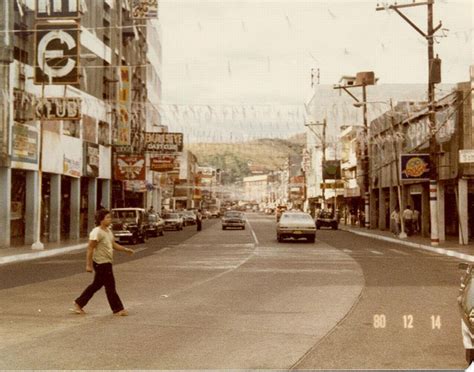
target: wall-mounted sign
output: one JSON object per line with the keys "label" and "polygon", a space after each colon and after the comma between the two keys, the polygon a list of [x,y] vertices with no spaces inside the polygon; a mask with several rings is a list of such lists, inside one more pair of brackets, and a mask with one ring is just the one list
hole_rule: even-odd
{"label": "wall-mounted sign", "polygon": [[465,164],[474,163],[474,150],[472,149],[462,149],[464,150],[459,150],[459,162],[463,164]]}
{"label": "wall-mounted sign", "polygon": [[116,131],[114,141],[114,145],[124,146],[125,145],[130,145],[131,141],[130,121],[131,105],[130,71],[129,67],[123,66],[119,69],[120,80],[118,106],[118,115],[116,125]]}
{"label": "wall-mounted sign", "polygon": [[78,7],[79,0],[36,0],[36,18],[41,19],[56,19],[79,18],[79,5]]}
{"label": "wall-mounted sign", "polygon": [[115,161],[114,174],[114,178],[117,180],[145,180],[146,173],[145,158],[144,156],[116,155]]}
{"label": "wall-mounted sign", "polygon": [[158,0],[132,0],[132,19],[141,19],[158,18]]}
{"label": "wall-mounted sign", "polygon": [[430,154],[402,154],[400,157],[401,180],[429,180],[430,172]]}
{"label": "wall-mounted sign", "polygon": [[79,120],[81,117],[81,99],[73,97],[50,97],[46,98],[42,98],[37,100],[35,104],[35,115],[38,120]]}
{"label": "wall-mounted sign", "polygon": [[146,181],[142,180],[125,180],[124,183],[124,190],[134,192],[143,193],[147,191],[147,185]]}
{"label": "wall-mounted sign", "polygon": [[95,178],[99,176],[99,158],[100,160],[99,145],[97,144],[88,142],[84,142],[84,175],[87,177],[93,177]]}
{"label": "wall-mounted sign", "polygon": [[79,84],[79,79],[78,69],[79,67],[79,35],[78,24],[63,23],[61,24],[53,23],[55,24],[36,24],[36,30],[35,69],[34,84]]}
{"label": "wall-mounted sign", "polygon": [[156,155],[152,155],[154,156],[150,156],[150,170],[160,172],[165,172],[172,171],[178,167],[179,167],[179,165],[176,159],[176,157],[170,156]]}
{"label": "wall-mounted sign", "polygon": [[161,133],[149,132],[145,134],[145,151],[153,152],[166,153],[171,153],[182,152],[183,148],[183,133]]}
{"label": "wall-mounted sign", "polygon": [[38,169],[38,143],[39,135],[37,125],[29,125],[18,123],[14,123],[12,129],[12,154],[11,158],[12,162],[12,168],[34,170]]}

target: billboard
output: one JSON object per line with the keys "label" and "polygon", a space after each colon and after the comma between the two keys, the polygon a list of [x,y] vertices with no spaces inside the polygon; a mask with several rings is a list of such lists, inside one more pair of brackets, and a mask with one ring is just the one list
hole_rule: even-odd
{"label": "billboard", "polygon": [[153,156],[150,156],[150,170],[160,172],[166,172],[171,171],[179,167],[179,163],[177,161],[176,157],[172,156],[155,155],[151,155]]}
{"label": "billboard", "polygon": [[78,24],[64,23],[57,23],[49,24],[37,24],[35,35],[35,65],[34,84],[51,84],[56,85],[75,84],[79,84],[79,44],[80,46]]}
{"label": "billboard", "polygon": [[400,157],[401,180],[423,180],[428,181],[430,174],[430,154],[402,154]]}
{"label": "billboard", "polygon": [[132,19],[143,19],[158,18],[158,0],[132,0]]}
{"label": "billboard", "polygon": [[165,133],[149,132],[145,134],[145,151],[163,153],[174,153],[183,151],[183,133],[171,133],[169,132]]}
{"label": "billboard", "polygon": [[12,168],[31,170],[38,170],[39,131],[36,125],[30,125],[14,122],[12,129],[12,145],[11,164]]}
{"label": "billboard", "polygon": [[122,155],[118,154],[115,156],[114,177],[115,179],[124,181],[127,180],[145,180],[146,173],[145,158],[144,156],[140,156]]}

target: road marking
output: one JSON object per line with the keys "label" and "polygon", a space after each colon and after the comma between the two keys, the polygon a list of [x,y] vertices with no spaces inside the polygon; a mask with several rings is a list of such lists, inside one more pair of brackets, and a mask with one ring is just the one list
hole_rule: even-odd
{"label": "road marking", "polygon": [[343,249],[343,252],[348,253],[352,253],[352,250],[348,249]]}
{"label": "road marking", "polygon": [[135,253],[140,252],[147,249],[147,247],[142,247],[140,248],[134,249],[134,251]]}
{"label": "road marking", "polygon": [[403,255],[408,256],[409,254],[405,252],[397,250],[398,249],[389,249],[392,251],[399,254]]}
{"label": "road marking", "polygon": [[80,244],[72,246],[62,248],[50,249],[46,249],[43,251],[27,253],[15,255],[10,256],[0,257],[0,265],[14,262],[18,262],[32,260],[46,257],[50,257],[65,253],[86,249],[88,245],[86,244]]}
{"label": "road marking", "polygon": [[378,251],[372,250],[370,251],[373,253],[378,255],[382,255],[384,254]]}
{"label": "road marking", "polygon": [[258,246],[259,244],[259,242],[254,230],[250,222],[251,221],[247,221],[249,228],[250,226],[251,233],[255,242],[255,245]]}

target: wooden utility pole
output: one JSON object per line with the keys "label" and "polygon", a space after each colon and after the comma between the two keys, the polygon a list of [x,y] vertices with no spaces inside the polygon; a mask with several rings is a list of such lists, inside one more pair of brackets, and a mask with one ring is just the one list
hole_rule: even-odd
{"label": "wooden utility pole", "polygon": [[[379,11],[388,9],[393,10],[398,14],[419,33],[427,40],[428,44],[428,105],[429,111],[430,133],[430,183],[429,187],[430,201],[431,242],[435,246],[439,244],[438,200],[437,201],[438,187],[438,145],[436,139],[435,93],[435,84],[441,83],[441,62],[438,58],[434,58],[434,35],[442,26],[441,22],[435,27],[433,27],[433,10],[434,0],[428,0],[425,2],[406,4],[397,4],[386,7],[377,6],[376,10]],[[427,33],[424,32],[409,19],[400,9],[427,5]]]}
{"label": "wooden utility pole", "polygon": [[[326,132],[327,122],[326,118],[325,118],[322,123],[318,122],[312,123],[306,123],[305,126],[307,126],[316,137],[320,140],[322,149],[322,178],[323,186],[321,191],[322,191],[323,204],[322,208],[323,210],[326,206],[325,191],[325,179],[324,168],[326,161]],[[314,126],[323,126],[322,131],[322,136],[312,128]]]}

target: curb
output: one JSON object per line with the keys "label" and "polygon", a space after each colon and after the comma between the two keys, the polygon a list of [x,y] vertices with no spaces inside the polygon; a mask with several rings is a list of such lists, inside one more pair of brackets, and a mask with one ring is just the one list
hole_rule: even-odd
{"label": "curb", "polygon": [[87,243],[77,244],[78,245],[69,246],[61,248],[51,249],[42,251],[12,255],[13,256],[0,257],[0,265],[8,264],[9,263],[26,261],[63,254],[87,248]]}
{"label": "curb", "polygon": [[439,254],[457,258],[461,260],[470,262],[474,262],[474,256],[447,249],[441,248],[435,248],[431,246],[417,243],[411,242],[389,237],[383,236],[378,235],[365,232],[357,231],[341,226],[339,228],[344,231],[346,231],[358,235],[388,242],[397,244],[428,251]]}

